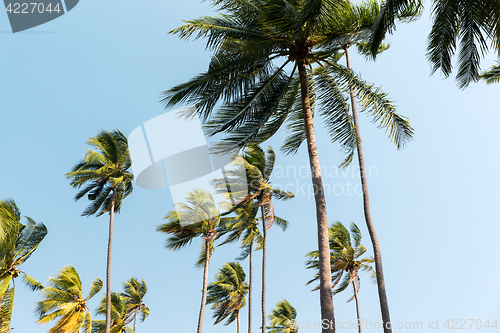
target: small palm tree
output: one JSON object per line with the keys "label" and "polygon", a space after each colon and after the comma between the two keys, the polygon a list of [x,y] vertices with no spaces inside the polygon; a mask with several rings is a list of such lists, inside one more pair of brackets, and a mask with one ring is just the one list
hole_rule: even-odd
{"label": "small palm tree", "polygon": [[271,322],[271,326],[266,328],[269,330],[268,333],[298,333],[298,328],[296,324],[296,318],[297,314],[295,309],[286,299],[276,304],[276,308],[272,310],[272,314],[268,316],[268,317]]}
{"label": "small palm tree", "polygon": [[[358,293],[360,285],[359,269],[371,273],[372,279],[376,280],[376,274],[371,264],[375,261],[373,257],[361,258],[367,250],[361,243],[362,234],[356,224],[352,223],[350,229],[350,233],[344,225],[338,222],[332,224],[329,230],[331,254],[331,265],[334,294],[342,292],[352,283],[354,294],[348,301],[356,300],[356,307],[358,322],[358,330],[361,333],[360,313],[358,297]],[[314,251],[306,255],[309,259],[306,264],[307,268],[318,269],[318,251]],[[319,279],[319,274],[316,274],[314,278],[306,284],[309,284]],[[335,288],[341,280],[339,287]],[[317,286],[314,290],[320,289]]]}
{"label": "small palm tree", "polygon": [[21,270],[21,267],[24,263],[34,252],[47,234],[47,228],[42,223],[38,224],[27,216],[25,224],[20,223],[21,217],[21,213],[17,206],[13,200],[2,200],[0,203],[0,221],[2,232],[4,238],[0,240],[0,333],[4,333],[9,331],[11,317],[12,315],[15,287],[14,280],[21,275],[23,280],[33,291],[39,290],[43,287],[40,283]]}
{"label": "small palm tree", "polygon": [[225,226],[225,231],[227,234],[227,238],[219,246],[239,240],[241,241],[242,254],[236,260],[243,260],[249,256],[249,278],[248,301],[248,333],[251,333],[252,324],[252,298],[253,276],[253,258],[254,244],[258,245],[256,250],[263,248],[263,238],[258,226],[259,224],[257,216],[260,208],[254,200],[251,200],[239,208],[235,209],[236,217],[230,220]]}
{"label": "small palm tree", "polygon": [[216,276],[216,281],[210,284],[208,288],[207,303],[212,304],[212,308],[214,311],[215,324],[219,323],[227,318],[225,325],[228,325],[237,320],[237,333],[240,333],[240,311],[246,304],[246,297],[249,287],[245,280],[246,276],[240,264],[236,262],[229,262],[224,265]]}
{"label": "small palm tree", "polygon": [[91,285],[88,295],[84,298],[82,294],[82,284],[79,274],[73,266],[67,266],[61,270],[59,274],[54,278],[49,278],[48,286],[41,289],[41,294],[44,299],[37,303],[36,312],[39,317],[37,323],[42,324],[57,320],[56,325],[47,331],[50,333],[75,333],[81,330],[86,333],[90,333],[92,324],[91,315],[87,307],[87,301],[97,294],[102,289],[103,283],[98,277]]}
{"label": "small palm tree", "polygon": [[104,131],[99,132],[97,136],[89,138],[87,144],[95,149],[88,149],[84,156],[83,160],[73,167],[72,171],[66,174],[67,178],[71,180],[70,186],[79,189],[83,187],[74,198],[79,201],[86,194],[91,203],[81,216],[102,215],[108,211],[110,216],[109,223],[109,234],[107,254],[106,285],[106,292],[108,303],[106,315],[106,333],[110,333],[111,279],[111,255],[113,231],[114,214],[120,212],[123,200],[132,192],[132,186],[133,174],[127,170],[131,167],[131,160],[127,140],[123,133],[116,129],[112,132]]}
{"label": "small palm tree", "polygon": [[[128,310],[127,298],[117,293],[112,292],[111,297],[111,322],[110,333],[132,333],[134,332],[131,328],[127,326],[133,319],[130,312]],[[106,324],[105,320],[98,320],[92,322],[92,333],[104,333]],[[104,315],[106,314],[106,307],[107,305],[106,294],[101,301],[99,309],[97,310],[97,314]]]}
{"label": "small palm tree", "polygon": [[139,282],[136,278],[131,278],[130,280],[124,283],[124,292],[120,295],[125,298],[127,305],[127,311],[129,316],[133,314],[133,331],[136,332],[136,323],[138,312],[141,316],[140,319],[142,323],[150,312],[148,307],[144,304],[143,300],[148,289],[146,284],[143,279]]}
{"label": "small palm tree", "polygon": [[[229,218],[221,218],[213,198],[210,192],[202,190],[193,190],[186,198],[187,203],[176,203],[176,210],[168,212],[165,218],[168,222],[160,225],[155,229],[159,232],[165,233],[169,236],[166,242],[166,247],[172,250],[177,250],[190,244],[196,238],[201,237],[203,240],[200,256],[196,264],[197,267],[204,266],[202,297],[198,322],[197,332],[202,333],[203,319],[206,302],[208,269],[209,267],[209,261],[214,250],[213,243],[219,232],[228,221]],[[191,221],[194,223],[181,223],[181,221],[187,222]]]}

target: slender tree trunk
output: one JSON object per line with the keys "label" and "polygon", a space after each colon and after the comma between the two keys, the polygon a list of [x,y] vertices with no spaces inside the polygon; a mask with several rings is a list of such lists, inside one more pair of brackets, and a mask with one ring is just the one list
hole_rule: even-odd
{"label": "slender tree trunk", "polygon": [[209,249],[210,243],[209,241],[205,241],[206,252],[206,256],[204,268],[203,283],[202,298],[200,310],[199,317],[197,332],[198,333],[202,333],[203,319],[206,302],[207,288],[208,269],[209,267]]}
{"label": "slender tree trunk", "polygon": [[[366,174],[365,166],[362,148],[356,103],[352,85],[350,85],[350,93],[354,125],[356,130],[356,134],[358,138],[357,150],[363,196],[363,205],[366,224],[368,229],[373,247],[375,263],[377,283],[383,323],[384,329],[384,333],[391,333],[392,329],[386,292],[382,263],[382,258],[380,246],[378,240],[373,223],[371,218],[369,202],[369,197]],[[348,46],[344,47],[346,55],[347,63],[347,67],[351,69],[350,59],[348,50]]]}
{"label": "slender tree trunk", "polygon": [[322,333],[331,333],[335,332],[335,325],[330,260],[330,251],[328,233],[328,224],[324,192],[320,166],[315,138],[313,120],[310,105],[310,100],[305,63],[305,59],[299,58],[297,61],[300,79],[301,93],[308,152],[315,198],[318,235],[319,264],[320,284],[320,299],[322,326]]}
{"label": "slender tree trunk", "polygon": [[254,242],[250,243],[249,264],[249,281],[248,302],[249,311],[248,315],[248,333],[251,333],[252,317],[252,292],[253,272],[253,243]]}
{"label": "slender tree trunk", "polygon": [[237,310],[237,333],[240,333],[240,310]]}
{"label": "slender tree trunk", "polygon": [[116,197],[117,190],[115,185],[113,188],[113,193],[111,201],[110,217],[109,226],[108,250],[107,255],[107,259],[106,282],[106,325],[105,332],[110,333],[111,323],[111,288],[110,284],[111,274],[111,255],[112,249],[113,227],[114,214]]}
{"label": "slender tree trunk", "polygon": [[263,231],[263,248],[262,271],[262,333],[266,333],[266,312],[265,301],[266,291],[265,293],[266,287],[266,256],[267,234],[267,230],[266,226],[264,206],[261,206],[262,221]]}
{"label": "slender tree trunk", "polygon": [[352,283],[354,291],[354,295],[356,304],[357,317],[358,323],[358,332],[361,333],[362,331],[360,319],[360,312],[358,296],[357,288],[355,284],[355,282],[353,279]]}
{"label": "slender tree trunk", "polygon": [[136,332],[136,321],[139,308],[136,308],[134,318],[134,322],[133,329],[134,333]]}

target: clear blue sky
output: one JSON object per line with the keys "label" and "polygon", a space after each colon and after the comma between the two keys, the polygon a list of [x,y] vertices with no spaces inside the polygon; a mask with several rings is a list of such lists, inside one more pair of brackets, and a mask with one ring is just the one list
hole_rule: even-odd
{"label": "clear blue sky", "polygon": [[[86,289],[94,277],[105,277],[106,249],[108,217],[79,217],[88,202],[73,202],[75,192],[63,175],[83,156],[86,139],[101,130],[118,128],[127,135],[139,125],[165,111],[158,102],[161,91],[183,82],[207,68],[209,57],[202,41],[182,42],[166,33],[186,20],[210,13],[207,2],[137,1],[108,2],[89,0],[81,2],[69,13],[51,22],[23,33],[11,34],[6,13],[0,15],[1,130],[0,135],[0,198],[14,198],[23,213],[47,225],[49,233],[39,248],[21,269],[44,283],[66,265],[73,265],[79,271]],[[392,323],[422,322],[425,327],[439,319],[439,331],[448,331],[443,325],[447,319],[500,319],[499,256],[499,156],[498,152],[500,112],[498,102],[499,85],[474,84],[460,92],[453,80],[431,75],[426,59],[425,41],[430,28],[428,10],[419,22],[400,26],[394,35],[388,38],[392,48],[372,64],[355,55],[351,63],[367,81],[380,85],[396,102],[399,112],[409,117],[416,133],[414,141],[399,153],[382,132],[363,116],[361,126],[366,162],[373,169],[369,182],[373,218],[381,244]],[[145,300],[151,311],[150,317],[138,327],[137,332],[191,332],[195,330],[201,295],[202,271],[193,267],[200,247],[198,242],[177,252],[164,249],[165,237],[153,231],[173,204],[168,191],[136,188],[116,218],[112,270],[112,290],[121,292],[121,282],[133,277],[144,278],[150,290]],[[308,179],[307,150],[303,147],[294,157],[277,156],[277,171],[284,167],[284,174],[274,174],[273,184],[288,185],[298,195],[293,201],[275,204],[276,213],[291,223],[286,233],[272,227],[269,236],[268,265],[268,310],[285,297],[297,308],[299,321],[319,321],[319,294],[305,284],[313,273],[304,269],[304,254],[316,248],[316,228],[314,202],[307,194]],[[317,122],[317,135],[321,165],[331,171],[324,181],[333,190],[327,198],[329,221],[355,222],[363,230],[365,247],[371,247],[363,219],[361,196],[347,194],[348,181],[356,185],[359,180],[351,174],[335,176],[334,169],[343,159],[337,145],[330,143],[322,124]],[[48,328],[35,325],[34,306],[41,298],[18,281],[12,324],[16,332],[46,332]],[[360,296],[362,318],[372,322],[380,321],[376,287],[363,275]],[[342,322],[356,319],[354,303],[346,303],[350,293],[335,297],[336,320]],[[216,248],[209,274],[211,280],[221,264],[238,256],[238,246]],[[206,314],[204,333],[235,332],[235,326],[214,326],[209,309]],[[260,312],[258,305],[260,268],[255,270],[254,311],[254,331],[260,326]],[[285,137],[282,133],[268,143],[277,150]],[[286,174],[286,166],[294,167],[301,175]],[[89,306],[94,311],[103,292]],[[485,67],[491,65],[494,57],[490,55],[484,62]],[[256,252],[256,268],[260,265],[260,252]],[[241,321],[246,328],[246,313]]]}

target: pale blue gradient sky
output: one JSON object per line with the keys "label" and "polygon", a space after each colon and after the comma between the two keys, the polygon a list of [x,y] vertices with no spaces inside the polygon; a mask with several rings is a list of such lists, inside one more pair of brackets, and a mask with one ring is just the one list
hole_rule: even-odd
{"label": "pale blue gradient sky", "polygon": [[[50,233],[22,269],[44,283],[66,265],[73,265],[79,271],[86,289],[95,276],[105,278],[106,248],[108,217],[79,217],[88,202],[73,202],[75,192],[63,175],[83,156],[86,139],[101,130],[118,128],[127,135],[136,127],[165,111],[158,102],[161,91],[183,82],[206,69],[209,58],[202,41],[182,42],[166,33],[186,20],[210,13],[207,2],[126,1],[110,2],[89,0],[80,2],[70,13],[25,33],[11,34],[6,14],[0,15],[2,52],[0,56],[1,93],[0,170],[0,198],[14,198],[24,214],[46,224]],[[428,10],[419,22],[401,26],[388,40],[392,47],[374,63],[366,63],[361,57],[353,56],[352,65],[368,81],[382,86],[415,128],[415,140],[399,153],[382,132],[361,115],[361,126],[366,163],[375,170],[369,180],[373,218],[382,248],[392,322],[422,322],[425,328],[430,320],[439,320],[439,331],[446,331],[443,325],[447,319],[499,319],[500,300],[498,256],[499,212],[499,125],[498,85],[473,84],[463,92],[459,90],[452,79],[443,80],[439,75],[430,76],[430,67],[425,58],[425,43],[430,24]],[[168,191],[136,188],[132,196],[125,200],[121,214],[116,217],[112,271],[112,290],[121,291],[121,282],[133,276],[145,279],[150,289],[145,301],[151,309],[151,316],[137,328],[137,332],[191,332],[195,331],[201,293],[202,271],[193,267],[199,251],[199,242],[176,253],[164,249],[164,236],[153,231],[173,204]],[[300,321],[319,321],[319,295],[305,284],[313,273],[304,269],[304,254],[316,248],[316,228],[314,202],[307,194],[308,177],[276,174],[272,181],[296,192],[297,198],[288,202],[275,204],[276,213],[290,222],[290,228],[284,233],[273,227],[269,234],[267,311],[285,297],[296,307]],[[331,193],[327,198],[329,221],[356,222],[363,232],[365,246],[370,249],[369,237],[363,221],[361,196],[346,194]],[[46,332],[48,328],[36,325],[33,310],[40,297],[18,282],[12,324],[16,332]],[[322,124],[317,122],[317,137],[321,165],[331,170],[343,160],[338,145],[330,143]],[[360,296],[362,317],[374,323],[380,318],[376,287],[363,275]],[[233,259],[240,253],[236,245],[216,249],[209,272],[210,281],[223,263]],[[277,156],[277,170],[291,166],[308,171],[307,150],[303,146],[295,156]],[[355,318],[354,303],[345,303],[351,294],[345,293],[335,298],[336,319],[343,323]],[[256,252],[253,328],[256,333],[260,324],[259,296],[260,252]],[[324,175],[326,185],[340,193],[340,185],[359,181],[350,174],[345,176]],[[235,326],[214,326],[209,309],[206,313],[204,333],[234,332]],[[269,142],[277,151],[285,135],[281,133]],[[102,292],[89,304],[93,312],[102,296]],[[488,67],[494,60],[491,54],[483,63]],[[244,312],[242,322],[245,328],[247,316]]]}

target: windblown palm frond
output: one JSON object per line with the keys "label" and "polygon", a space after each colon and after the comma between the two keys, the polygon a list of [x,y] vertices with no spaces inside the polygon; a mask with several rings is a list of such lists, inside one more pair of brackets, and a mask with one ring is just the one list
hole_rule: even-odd
{"label": "windblown palm frond", "polygon": [[82,284],[79,274],[73,266],[68,266],[63,268],[55,278],[49,278],[48,286],[43,288],[40,293],[44,299],[38,303],[35,311],[39,317],[38,324],[45,324],[53,321],[57,321],[54,327],[49,329],[48,333],[73,333],[80,332],[91,333],[92,322],[90,313],[87,307],[87,301],[97,294],[102,288],[103,282],[98,278],[92,283],[88,295],[84,298],[82,292]]}
{"label": "windblown palm frond", "polygon": [[268,316],[268,317],[271,322],[271,326],[267,327],[269,333],[298,333],[298,327],[296,321],[297,313],[294,307],[285,299],[285,300],[277,303],[275,308],[272,310],[272,314]]}

